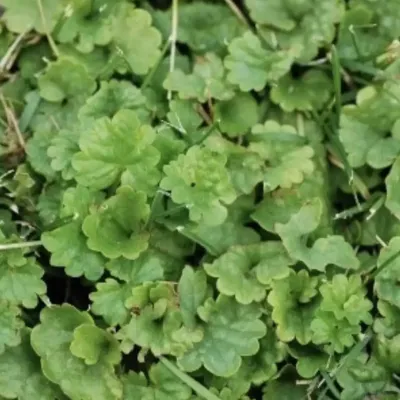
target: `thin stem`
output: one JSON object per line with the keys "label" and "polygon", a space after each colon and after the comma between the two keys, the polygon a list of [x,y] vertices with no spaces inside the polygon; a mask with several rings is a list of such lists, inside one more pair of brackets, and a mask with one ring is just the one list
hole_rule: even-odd
{"label": "thin stem", "polygon": [[[180,0],[173,0],[172,7],[172,24],[170,40],[171,50],[170,61],[170,65],[169,72],[171,73],[173,72],[175,68],[176,52],[176,44],[178,32],[178,20],[179,16],[178,9],[178,1]],[[168,100],[172,100],[172,92],[170,89],[167,96]]]}
{"label": "thin stem", "polygon": [[374,217],[377,212],[382,208],[385,203],[386,199],[386,196],[382,195],[378,198],[378,199],[370,208],[368,216],[366,218],[367,221]]}
{"label": "thin stem", "polygon": [[7,67],[10,59],[28,32],[30,30],[25,30],[24,32],[19,35],[18,36],[8,49],[4,56],[2,58],[0,62],[0,71],[3,71],[8,69]]}
{"label": "thin stem", "polygon": [[[340,370],[348,363],[355,359],[360,354],[370,341],[372,338],[372,330],[370,326],[365,333],[365,336],[362,341],[358,342],[350,351],[346,356],[342,358],[340,363],[333,369],[329,375],[331,379],[335,377]],[[319,395],[317,400],[321,400],[326,398],[326,394],[330,388],[327,380],[325,375],[323,373],[323,378],[316,387],[321,388],[326,381],[327,386]]]}
{"label": "thin stem", "polygon": [[397,259],[400,255],[400,251],[398,251],[395,253],[379,266],[367,279],[369,280],[374,278],[384,269],[390,264]]}
{"label": "thin stem", "polygon": [[328,61],[328,57],[324,57],[319,59],[318,59],[305,63],[298,63],[302,66],[319,66],[324,64]]}
{"label": "thin stem", "polygon": [[145,227],[146,229],[153,220],[155,216],[154,217],[154,212],[157,207],[162,200],[164,195],[164,193],[160,191],[157,191],[152,201],[150,208],[150,214],[145,225]]}
{"label": "thin stem", "polygon": [[0,244],[0,251],[5,251],[9,250],[26,248],[40,246],[42,245],[42,243],[39,239],[39,241],[32,241],[16,243]]}
{"label": "thin stem", "polygon": [[161,213],[154,215],[152,219],[164,218],[172,215],[188,207],[185,205],[180,205],[173,208],[169,209]]}
{"label": "thin stem", "polygon": [[212,245],[201,238],[193,232],[183,226],[178,226],[176,229],[177,231],[190,240],[198,244],[207,250],[209,254],[213,256],[217,256],[221,253],[216,249]]}
{"label": "thin stem", "polygon": [[2,92],[0,90],[0,101],[3,107],[7,117],[8,122],[12,125],[14,131],[18,141],[19,145],[22,149],[25,149],[25,144],[26,146],[25,140],[20,130],[18,122],[16,118],[12,109],[7,105],[6,101]]}
{"label": "thin stem", "polygon": [[142,90],[146,88],[150,83],[155,73],[158,69],[166,54],[171,44],[170,40],[167,40],[163,47],[159,57],[156,63],[151,70],[147,75],[144,80],[141,86]]}
{"label": "thin stem", "polygon": [[[352,217],[358,214],[369,210],[371,214],[374,208],[375,204],[377,204],[383,198],[384,201],[384,196],[374,194],[368,200],[363,203],[359,205],[354,206],[336,214],[335,214],[334,218],[335,220],[342,219],[347,219]],[[369,220],[368,216],[366,219]],[[380,199],[377,201],[378,197]]]}
{"label": "thin stem", "polygon": [[18,125],[21,132],[22,132],[26,131],[41,101],[41,96],[40,96],[38,91],[34,92],[33,92],[27,101],[27,103],[19,119],[19,121]]}
{"label": "thin stem", "polygon": [[206,388],[198,382],[184,372],[180,370],[177,366],[164,357],[160,357],[160,362],[171,372],[178,378],[188,386],[201,397],[206,400],[221,400],[220,398],[212,393]]}
{"label": "thin stem", "polygon": [[326,382],[327,385],[330,391],[334,396],[336,399],[340,400],[341,398],[341,396],[334,383],[330,376],[325,371],[321,371],[321,373]]}
{"label": "thin stem", "polygon": [[55,42],[52,37],[47,25],[43,7],[42,0],[37,0],[37,3],[43,26],[44,30],[50,46],[53,52],[56,57],[59,57],[59,51]]}
{"label": "thin stem", "polygon": [[248,27],[249,27],[249,24],[245,17],[242,13],[238,6],[231,0],[225,0],[225,2],[232,11],[241,22]]}
{"label": "thin stem", "polygon": [[208,125],[212,125],[212,123],[213,123],[211,118],[207,113],[201,104],[199,104],[197,108],[197,111],[198,113],[203,119],[207,124]]}
{"label": "thin stem", "polygon": [[199,145],[205,141],[214,131],[218,127],[219,121],[220,120],[216,120],[213,124],[209,126],[205,134],[199,139],[192,144],[193,145]]}
{"label": "thin stem", "polygon": [[338,128],[340,124],[341,106],[342,103],[341,98],[341,67],[340,62],[336,48],[334,45],[332,45],[331,52],[332,57],[331,58],[333,76],[334,84],[335,95],[336,115],[336,127]]}

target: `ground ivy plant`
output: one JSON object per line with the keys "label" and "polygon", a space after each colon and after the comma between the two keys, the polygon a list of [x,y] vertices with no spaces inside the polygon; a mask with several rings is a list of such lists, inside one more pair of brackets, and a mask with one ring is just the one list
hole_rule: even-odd
{"label": "ground ivy plant", "polygon": [[285,400],[399,400],[400,396],[400,3],[393,0],[0,0],[0,399],[39,400]]}

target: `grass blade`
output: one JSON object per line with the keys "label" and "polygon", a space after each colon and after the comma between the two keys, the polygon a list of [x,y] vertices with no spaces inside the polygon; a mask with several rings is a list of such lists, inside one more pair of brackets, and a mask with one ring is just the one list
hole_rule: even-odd
{"label": "grass blade", "polygon": [[221,400],[220,398],[212,393],[206,388],[198,382],[184,372],[179,369],[175,364],[171,362],[167,359],[163,357],[160,357],[160,360],[163,365],[171,371],[174,375],[191,388],[201,397],[206,400]]}
{"label": "grass blade", "polygon": [[336,115],[336,126],[338,129],[340,125],[341,103],[342,105],[341,94],[341,67],[339,59],[336,48],[333,44],[331,50],[331,59],[333,76],[334,88],[335,97]]}
{"label": "grass blade", "polygon": [[41,246],[43,242],[39,241],[30,241],[28,242],[12,243],[0,244],[0,251],[4,251],[18,249],[33,247]]}
{"label": "grass blade", "polygon": [[27,99],[27,103],[20,117],[19,122],[19,128],[21,132],[25,132],[27,129],[40,103],[41,99],[41,98],[38,91],[35,91],[29,94],[29,98]]}

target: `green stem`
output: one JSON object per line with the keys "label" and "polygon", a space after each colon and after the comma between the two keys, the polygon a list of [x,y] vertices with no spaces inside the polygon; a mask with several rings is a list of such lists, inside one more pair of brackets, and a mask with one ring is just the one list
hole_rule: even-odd
{"label": "green stem", "polygon": [[42,0],[37,0],[37,4],[39,9],[40,16],[42,21],[43,29],[44,30],[50,46],[53,52],[56,57],[59,57],[60,54],[56,44],[52,37],[46,21],[43,7]]}
{"label": "green stem", "polygon": [[400,250],[399,250],[381,264],[368,278],[368,280],[375,278],[381,271],[394,261],[400,256]]}
{"label": "green stem", "polygon": [[[363,350],[365,348],[372,338],[372,329],[370,326],[365,333],[365,336],[362,341],[358,342],[350,351],[346,356],[341,359],[341,361],[333,371],[329,374],[329,378],[332,380],[337,374],[345,365],[353,360],[359,356]],[[326,381],[327,387],[319,394],[318,400],[321,400],[326,398],[325,396],[328,390],[330,389],[328,381],[323,373],[323,378],[317,387],[320,388]]]}
{"label": "green stem", "polygon": [[8,65],[10,59],[22,41],[29,30],[25,30],[24,32],[19,35],[18,36],[8,49],[4,56],[2,58],[0,62],[0,71],[3,71],[7,69],[7,63]]}
{"label": "green stem", "polygon": [[160,362],[170,371],[178,378],[188,386],[201,397],[206,400],[221,400],[220,398],[212,393],[206,388],[198,382],[184,372],[180,370],[177,366],[164,357],[160,357]]}
{"label": "green stem", "polygon": [[197,145],[199,145],[205,141],[214,131],[218,125],[219,124],[219,120],[215,120],[212,125],[210,125],[204,135],[199,139],[193,143],[192,142],[192,146]]}
{"label": "green stem", "polygon": [[0,244],[0,251],[5,251],[9,250],[26,248],[33,247],[41,246],[43,242],[39,241],[30,241],[28,242],[12,243],[4,244]]}
{"label": "green stem", "polygon": [[336,48],[333,44],[331,50],[331,59],[333,76],[334,84],[335,95],[336,115],[336,123],[337,129],[340,125],[341,105],[342,104],[341,97],[341,67],[340,62]]}
{"label": "green stem", "polygon": [[171,43],[168,39],[168,41],[166,41],[159,57],[156,63],[151,70],[147,75],[144,80],[141,86],[142,90],[146,88],[150,83],[155,73],[158,69],[164,58],[169,48],[170,48]]}
{"label": "green stem", "polygon": [[341,400],[341,396],[333,381],[326,371],[321,371],[321,373],[330,391],[334,396],[337,400]]}
{"label": "green stem", "polygon": [[41,96],[40,96],[38,91],[36,91],[31,94],[30,95],[26,105],[19,119],[19,121],[18,125],[21,132],[25,132],[27,129],[39,105],[41,101]]}
{"label": "green stem", "polygon": [[233,0],[225,0],[225,2],[227,5],[229,7],[239,20],[241,22],[247,27],[250,29],[252,29],[245,17],[239,8],[234,2]]}
{"label": "green stem", "polygon": [[[379,205],[383,198],[384,202],[385,196],[378,194],[373,194],[368,200],[363,203],[359,205],[354,206],[336,214],[334,217],[335,220],[342,219],[347,219],[352,217],[365,211],[370,210],[370,214],[375,213],[377,209],[377,205]],[[371,217],[368,216],[367,219]]]}
{"label": "green stem", "polygon": [[[176,44],[178,32],[178,20],[179,16],[178,9],[178,0],[173,0],[172,5],[172,19],[171,24],[172,26],[171,31],[170,42],[171,46],[170,65],[169,72],[171,73],[173,72],[175,68],[176,50]],[[173,91],[169,90],[167,96],[168,100],[172,100],[172,92]]]}

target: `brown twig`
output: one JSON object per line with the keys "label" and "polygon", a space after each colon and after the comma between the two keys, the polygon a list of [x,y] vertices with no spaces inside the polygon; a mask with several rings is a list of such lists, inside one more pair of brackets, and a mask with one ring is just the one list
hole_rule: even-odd
{"label": "brown twig", "polygon": [[23,136],[19,128],[18,122],[13,110],[12,109],[7,103],[3,93],[0,90],[0,101],[3,107],[6,114],[7,120],[9,126],[15,134],[17,138],[17,141],[19,145],[22,149],[25,149],[26,144]]}
{"label": "brown twig", "polygon": [[203,119],[207,124],[208,125],[212,125],[213,123],[212,119],[208,114],[201,104],[200,103],[197,107],[197,111],[198,113]]}

